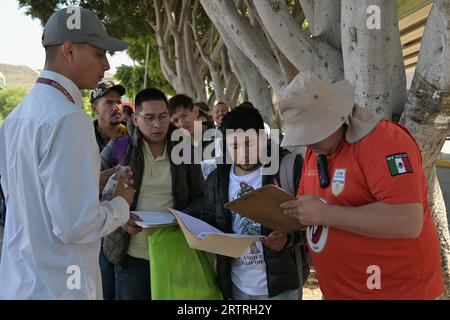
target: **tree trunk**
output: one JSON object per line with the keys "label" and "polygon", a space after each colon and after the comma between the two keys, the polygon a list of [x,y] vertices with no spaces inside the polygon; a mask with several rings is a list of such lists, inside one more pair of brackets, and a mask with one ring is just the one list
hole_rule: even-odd
{"label": "tree trunk", "polygon": [[206,101],[206,89],[204,84],[200,75],[200,71],[195,61],[193,52],[193,48],[191,44],[193,43],[193,37],[192,30],[186,22],[183,29],[184,38],[183,36],[184,43],[184,47],[186,58],[186,63],[188,74],[183,75],[192,81],[191,82],[194,89],[195,96],[191,96],[196,99],[194,100],[201,101]]}
{"label": "tree trunk", "polygon": [[220,24],[224,30],[220,33],[222,37],[226,36],[233,42],[235,46],[239,48],[258,69],[259,71],[270,84],[275,91],[280,91],[285,88],[286,84],[283,78],[282,73],[269,45],[266,46],[267,41],[261,37],[258,33],[253,32],[252,28],[249,23],[237,10],[233,1],[221,0],[216,1],[204,0],[200,0],[205,11],[215,25]]}
{"label": "tree trunk", "polygon": [[331,1],[327,0],[300,0],[300,2],[304,7],[305,15],[309,23],[309,30],[310,28],[312,38],[317,38],[326,42],[335,48],[340,50],[342,45],[341,40],[341,0],[335,0]]}
{"label": "tree trunk", "polygon": [[278,128],[275,122],[274,111],[272,101],[272,97],[268,82],[263,78],[257,69],[252,63],[244,67],[243,73],[246,74],[246,78],[248,98],[261,113],[265,122],[272,128]]}
{"label": "tree trunk", "polygon": [[310,39],[306,33],[302,31],[288,10],[287,4],[283,1],[279,1],[277,6],[274,8],[271,0],[254,0],[253,2],[260,18],[271,38],[290,62],[300,71],[311,70],[322,79],[329,82],[335,82],[344,78],[342,56],[341,52],[327,43],[317,39]]}
{"label": "tree trunk", "polygon": [[445,205],[440,187],[436,177],[435,163],[450,130],[450,60],[450,30],[449,26],[450,16],[450,0],[435,0],[424,34],[418,63],[401,122],[407,127],[418,143],[422,153],[425,173],[427,177],[430,207],[434,221],[436,225],[440,241],[442,264],[448,298],[450,295],[450,241]]}
{"label": "tree trunk", "polygon": [[272,128],[278,128],[275,121],[271,91],[269,87],[269,84],[259,72],[255,65],[233,44],[226,42],[231,59],[231,66],[233,71],[238,77],[241,83],[242,88],[245,93],[245,99],[251,102],[261,113],[265,122]]}
{"label": "tree trunk", "polygon": [[[397,121],[403,109],[406,99],[406,80],[398,26],[397,9],[397,1],[387,0],[342,0],[342,44],[346,79],[350,81],[356,90],[356,103],[375,112],[381,117],[392,120],[393,113],[397,115]],[[382,23],[380,29],[370,29],[367,24],[370,16],[366,11],[370,5],[377,5],[381,10],[380,18]]]}
{"label": "tree trunk", "polygon": [[206,12],[213,22],[223,41],[228,50],[228,54],[230,58],[230,63],[232,70],[238,79],[245,94],[248,94],[248,100],[253,103],[256,108],[261,112],[265,122],[269,124],[269,126],[274,127],[275,123],[274,118],[273,108],[269,84],[261,74],[259,70],[234,42],[234,38],[228,31],[227,27],[223,25],[223,19],[220,19],[215,11],[217,9],[212,6],[212,1],[208,0],[200,0]]}

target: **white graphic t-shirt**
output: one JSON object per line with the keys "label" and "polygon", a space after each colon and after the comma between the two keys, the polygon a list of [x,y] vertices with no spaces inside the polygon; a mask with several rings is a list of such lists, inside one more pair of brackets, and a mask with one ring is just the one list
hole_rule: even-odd
{"label": "white graphic t-shirt", "polygon": [[[263,247],[262,242],[256,242],[249,247],[240,258],[233,260],[231,277],[235,286],[248,295],[268,295],[267,285],[266,266],[264,258]],[[245,176],[236,176],[234,173],[234,165],[230,172],[229,195],[229,201],[235,200],[248,190],[257,189],[262,186],[262,179],[261,170],[257,170]],[[261,235],[261,225],[232,211],[232,224],[233,232],[237,234],[257,235]]]}

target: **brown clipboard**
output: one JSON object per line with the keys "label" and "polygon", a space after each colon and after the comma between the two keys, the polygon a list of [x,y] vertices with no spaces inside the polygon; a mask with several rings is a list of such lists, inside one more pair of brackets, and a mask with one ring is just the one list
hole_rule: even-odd
{"label": "brown clipboard", "polygon": [[237,212],[241,215],[261,224],[273,230],[281,232],[288,232],[305,229],[307,227],[301,224],[298,220],[289,216],[285,215],[280,207],[282,203],[296,199],[295,197],[277,186],[271,185],[266,185],[260,188],[242,196],[238,199],[232,201],[225,204],[225,208],[231,211]]}

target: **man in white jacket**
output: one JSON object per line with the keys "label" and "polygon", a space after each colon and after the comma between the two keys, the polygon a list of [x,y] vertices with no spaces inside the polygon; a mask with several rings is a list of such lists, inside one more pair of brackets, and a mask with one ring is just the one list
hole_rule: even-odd
{"label": "man in white jacket", "polygon": [[101,238],[121,226],[134,223],[129,214],[129,207],[135,191],[120,178],[115,199],[99,204],[99,188],[100,160],[91,119],[82,111],[82,97],[80,89],[94,89],[109,68],[106,51],[121,51],[127,48],[127,43],[109,37],[100,19],[90,11],[77,7],[69,7],[58,11],[51,16],[45,26],[42,42],[46,50],[46,65],[33,89],[6,119],[0,130],[0,174],[5,195],[8,215],[6,222],[3,249],[0,265],[0,299],[102,299],[101,279],[98,259]]}

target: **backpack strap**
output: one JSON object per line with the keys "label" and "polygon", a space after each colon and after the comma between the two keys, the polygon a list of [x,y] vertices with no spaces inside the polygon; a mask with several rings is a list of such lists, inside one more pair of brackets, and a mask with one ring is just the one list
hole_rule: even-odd
{"label": "backpack strap", "polygon": [[294,175],[296,175],[295,169],[296,165],[296,160],[298,155],[294,153],[290,153],[282,158],[281,162],[280,167],[279,175],[281,188],[295,196],[297,190],[295,182]]}
{"label": "backpack strap", "polygon": [[124,158],[127,151],[128,146],[131,140],[131,136],[125,136],[127,137],[122,137],[116,140],[114,144],[113,150],[111,158],[111,163],[113,167],[116,166],[121,163]]}
{"label": "backpack strap", "polygon": [[[281,161],[279,173],[280,183],[281,188],[295,196],[297,192],[301,177],[301,172],[303,164],[303,158],[301,154],[294,153],[290,153],[283,157]],[[304,269],[306,261],[306,247],[302,238],[304,238],[304,232],[301,233],[300,245],[293,248],[297,265],[297,269],[299,282],[299,299],[301,300],[303,296],[304,276]]]}

